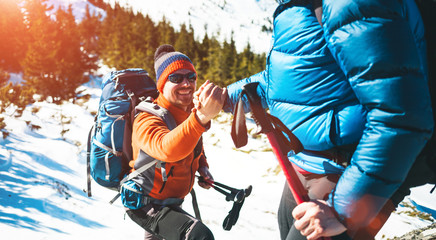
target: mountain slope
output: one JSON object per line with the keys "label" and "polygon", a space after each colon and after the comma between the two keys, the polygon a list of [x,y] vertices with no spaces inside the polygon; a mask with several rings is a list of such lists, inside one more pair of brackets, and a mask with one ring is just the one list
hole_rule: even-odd
{"label": "mountain slope", "polygon": [[163,16],[177,28],[183,23],[192,25],[198,37],[202,37],[206,31],[210,36],[220,34],[219,39],[224,40],[229,40],[233,31],[235,41],[237,45],[237,49],[241,51],[249,42],[255,51],[259,53],[268,51],[269,46],[270,34],[262,31],[262,27],[271,28],[273,11],[278,4],[273,0],[192,0],[188,1],[168,0],[153,1],[151,0],[117,0],[120,4],[131,7],[148,15],[155,21],[160,21]]}
{"label": "mountain slope", "polygon": [[[156,23],[162,20],[164,16],[172,25],[175,29],[179,29],[181,24],[192,25],[197,39],[201,40],[206,32],[210,36],[215,36],[220,40],[230,40],[232,33],[236,44],[237,50],[240,51],[250,43],[252,50],[258,53],[268,52],[271,33],[263,31],[261,29],[271,29],[273,12],[277,4],[274,0],[191,0],[187,1],[173,0],[103,0],[112,5],[116,2],[125,7],[130,7],[136,11],[149,15],[152,20]],[[60,7],[67,8],[70,3],[77,19],[81,19],[85,11],[85,6],[89,5],[92,12],[97,12],[104,15],[104,11],[96,7],[85,0],[49,0],[49,3],[57,8]]]}

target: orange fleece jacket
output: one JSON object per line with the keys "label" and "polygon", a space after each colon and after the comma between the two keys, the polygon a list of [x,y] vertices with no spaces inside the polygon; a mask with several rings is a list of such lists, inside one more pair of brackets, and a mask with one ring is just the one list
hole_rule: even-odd
{"label": "orange fleece jacket", "polygon": [[152,114],[144,112],[140,113],[135,119],[133,126],[132,139],[132,144],[134,160],[130,161],[130,166],[133,168],[140,149],[149,155],[156,159],[166,162],[165,168],[168,175],[170,173],[163,189],[163,182],[160,168],[156,168],[153,181],[153,187],[148,195],[153,198],[162,200],[168,198],[184,198],[191,190],[193,186],[195,178],[195,173],[201,165],[208,167],[206,159],[203,153],[195,159],[193,151],[202,134],[206,129],[197,119],[195,115],[195,108],[192,112],[187,112],[171,104],[161,95],[157,98],[156,103],[170,112],[176,121],[177,127],[170,131],[162,119]]}

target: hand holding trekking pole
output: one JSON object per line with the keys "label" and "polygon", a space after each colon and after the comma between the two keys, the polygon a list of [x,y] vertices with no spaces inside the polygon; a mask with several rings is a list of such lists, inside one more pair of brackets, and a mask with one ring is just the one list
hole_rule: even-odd
{"label": "hand holding trekking pole", "polygon": [[329,206],[326,201],[322,200],[310,200],[312,201],[301,203],[295,208],[292,213],[295,220],[294,224],[295,228],[299,230],[302,235],[307,237],[308,240],[315,240],[321,238],[321,234],[325,235],[334,236],[339,235],[348,229],[339,222]]}
{"label": "hand holding trekking pole", "polygon": [[200,175],[205,181],[198,181],[199,186],[201,186],[203,188],[208,189],[213,186],[208,182],[213,182],[214,180],[210,172],[209,171],[208,167],[204,166],[198,169],[198,172]]}

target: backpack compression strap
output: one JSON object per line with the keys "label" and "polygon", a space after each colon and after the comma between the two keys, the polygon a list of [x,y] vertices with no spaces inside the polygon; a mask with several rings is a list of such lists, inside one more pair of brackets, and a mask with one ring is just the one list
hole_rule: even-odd
{"label": "backpack compression strap", "polygon": [[116,122],[122,120],[123,120],[125,115],[112,115],[107,112],[105,108],[106,115],[112,118],[116,118],[113,122],[111,126],[111,142],[112,148],[106,146],[102,143],[94,139],[93,138],[93,143],[97,145],[99,147],[107,151],[108,151],[106,158],[107,158],[109,153],[111,153],[117,156],[121,156],[122,154],[122,152],[117,151],[115,143],[114,132],[114,127]]}
{"label": "backpack compression strap", "polygon": [[95,124],[93,124],[90,130],[88,135],[87,150],[87,190],[86,190],[88,197],[90,197],[92,196],[91,189],[91,174],[90,163],[91,145],[91,141],[92,137],[94,134]]}

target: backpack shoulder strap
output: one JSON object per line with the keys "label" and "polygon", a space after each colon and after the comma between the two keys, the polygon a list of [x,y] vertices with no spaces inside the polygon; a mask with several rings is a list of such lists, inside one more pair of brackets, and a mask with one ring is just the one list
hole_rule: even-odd
{"label": "backpack shoulder strap", "polygon": [[[149,100],[142,101],[135,107],[134,116],[131,121],[141,112],[146,112],[154,115],[162,119],[170,130],[174,129],[177,126],[174,118],[168,110],[160,106],[148,99]],[[154,160],[139,168],[129,174],[123,178],[120,182],[120,186],[127,181],[132,179],[148,169],[152,167],[156,164],[164,165],[165,164],[155,158]],[[145,157],[149,155],[141,150],[140,149],[140,156]],[[120,195],[119,192],[110,202],[111,205]],[[160,167],[164,170],[165,171],[164,167]]]}
{"label": "backpack shoulder strap", "polygon": [[[194,149],[194,159],[201,155],[203,151],[203,137],[201,136]],[[204,156],[204,153],[203,154]]]}
{"label": "backpack shoulder strap", "polygon": [[138,113],[142,112],[146,112],[154,115],[162,119],[170,130],[174,129],[177,126],[174,118],[168,110],[160,106],[155,103],[148,101],[141,101],[135,108],[135,117]]}
{"label": "backpack shoulder strap", "polygon": [[[166,109],[153,102],[149,100],[141,101],[135,108],[135,117],[141,112],[146,112],[154,115],[162,119],[170,130],[171,130],[177,127],[177,125],[174,118],[170,112]],[[163,182],[167,182],[167,175],[165,166],[165,162],[158,160],[155,159],[158,165],[157,166],[161,169],[162,173]],[[138,157],[149,157],[149,155],[141,150],[140,151],[140,156]],[[148,169],[148,168],[144,169],[142,167],[139,169],[143,169],[140,173],[141,173]]]}
{"label": "backpack shoulder strap", "polygon": [[91,169],[90,164],[91,146],[92,137],[94,134],[95,129],[95,125],[94,123],[91,127],[91,128],[88,135],[87,148],[87,153],[86,151],[87,157],[87,190],[86,190],[88,197],[90,197],[92,196],[91,189]]}

